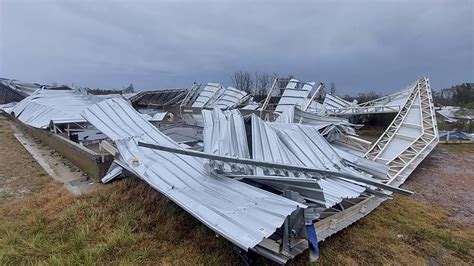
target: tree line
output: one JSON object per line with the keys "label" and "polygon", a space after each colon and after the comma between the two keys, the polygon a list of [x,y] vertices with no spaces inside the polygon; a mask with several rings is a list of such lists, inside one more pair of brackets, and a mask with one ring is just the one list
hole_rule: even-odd
{"label": "tree line", "polygon": [[277,87],[286,87],[287,80],[294,78],[294,76],[290,74],[283,78],[281,75],[276,72],[271,73],[261,72],[254,72],[253,74],[247,71],[238,71],[233,73],[231,77],[233,86],[237,89],[253,94],[255,96],[262,96],[267,95],[268,92],[276,78],[281,78],[284,80],[277,84]]}
{"label": "tree line", "polygon": [[[439,91],[433,91],[433,101],[436,106],[458,106],[470,109],[474,109],[474,83],[465,83],[453,86],[449,88],[443,89]],[[366,93],[360,93],[356,96],[349,95],[345,95],[340,98],[350,101],[357,100],[358,103],[361,103],[377,99],[383,96],[373,90]]]}
{"label": "tree line", "polygon": [[441,91],[433,91],[433,98],[435,105],[448,106],[459,106],[465,108],[474,109],[474,83],[461,83],[463,84],[453,86],[449,88],[442,89]]}
{"label": "tree line", "polygon": [[124,89],[119,90],[109,89],[105,89],[95,88],[97,89],[89,88],[85,88],[86,91],[91,94],[96,95],[100,95],[119,94],[133,93],[136,91],[131,83],[129,86]]}

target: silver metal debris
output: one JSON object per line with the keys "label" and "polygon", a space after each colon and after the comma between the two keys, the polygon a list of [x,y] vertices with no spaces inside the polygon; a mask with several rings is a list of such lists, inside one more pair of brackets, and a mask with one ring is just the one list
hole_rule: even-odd
{"label": "silver metal debris", "polygon": [[120,154],[120,162],[126,165],[127,169],[139,177],[173,201],[217,233],[241,248],[246,250],[255,246],[265,237],[272,235],[278,227],[282,225],[288,215],[299,208],[305,208],[305,205],[230,178],[211,174],[206,170],[202,161],[192,157],[144,148],[137,145],[139,141],[182,149],[180,146],[139,115],[128,103],[120,99],[109,99],[87,108],[83,113],[83,117],[114,141]]}

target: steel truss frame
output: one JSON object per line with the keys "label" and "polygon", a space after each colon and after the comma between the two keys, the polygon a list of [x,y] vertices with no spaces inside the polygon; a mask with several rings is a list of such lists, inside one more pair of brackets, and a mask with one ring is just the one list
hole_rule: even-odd
{"label": "steel truss frame", "polygon": [[[413,88],[406,102],[390,125],[373,146],[369,150],[365,155],[366,158],[386,164],[390,167],[388,184],[394,181],[399,185],[405,181],[406,179],[422,160],[423,160],[439,141],[437,126],[429,81],[427,78],[422,78],[414,84]],[[410,144],[402,150],[393,158],[383,158],[382,156],[391,146],[397,139],[406,140],[410,141]],[[419,108],[420,124],[408,123],[407,118],[409,114],[417,111]],[[405,132],[413,132],[411,135]]]}
{"label": "steel truss frame", "polygon": [[[385,163],[390,166],[390,179],[385,183],[396,187],[400,186],[419,164],[432,151],[439,141],[438,131],[430,86],[428,78],[425,77],[412,84],[410,94],[405,103],[391,124],[377,141],[369,150],[366,155],[366,158]],[[367,215],[389,197],[374,195],[362,195],[356,199],[346,200],[335,206],[322,212],[314,224],[320,242],[328,237],[342,230]],[[303,251],[308,248],[307,242],[297,242],[292,247],[289,253],[285,252],[281,252],[281,241],[267,238],[254,248],[253,251],[275,261],[283,263],[299,254]],[[385,149],[389,148],[389,145],[398,139],[406,139],[410,138],[411,143],[395,156],[392,160],[384,160],[380,156]],[[405,119],[410,111],[418,111],[421,120],[419,124],[406,123]],[[417,128],[422,132],[415,137],[405,135],[399,132],[407,128]],[[406,94],[406,89],[401,92]]]}
{"label": "steel truss frame", "polygon": [[356,105],[345,108],[333,109],[329,109],[325,110],[326,115],[343,116],[359,115],[368,114],[396,113],[401,111],[402,106],[394,104],[388,104],[393,100],[400,97],[410,94],[413,83],[403,89],[393,94],[389,95],[373,100]]}

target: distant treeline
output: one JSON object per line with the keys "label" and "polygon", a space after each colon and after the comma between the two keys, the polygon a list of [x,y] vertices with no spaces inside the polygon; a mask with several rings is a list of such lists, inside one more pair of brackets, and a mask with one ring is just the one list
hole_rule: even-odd
{"label": "distant treeline", "polygon": [[362,103],[373,100],[383,97],[383,96],[379,94],[374,91],[371,91],[367,93],[360,93],[356,96],[347,95],[347,94],[341,97],[342,98],[348,101],[353,102],[355,99],[358,103]]}
{"label": "distant treeline", "polygon": [[440,91],[433,91],[433,97],[435,105],[439,106],[458,106],[470,109],[474,109],[474,83],[465,83],[453,86],[450,88],[443,89]]}
{"label": "distant treeline", "polygon": [[134,88],[132,84],[131,84],[126,88],[121,90],[105,89],[101,89],[97,88],[95,89],[89,88],[85,88],[86,91],[91,94],[96,95],[101,95],[116,94],[120,94],[133,93],[135,92]]}
{"label": "distant treeline", "polygon": [[[458,106],[470,109],[474,109],[474,83],[465,83],[453,86],[450,88],[443,89],[439,91],[433,91],[433,101],[436,106]],[[357,100],[358,103],[361,103],[373,100],[384,96],[377,93],[375,91],[371,91],[367,93],[360,93],[356,96],[346,95],[342,96],[343,99],[350,101]]]}

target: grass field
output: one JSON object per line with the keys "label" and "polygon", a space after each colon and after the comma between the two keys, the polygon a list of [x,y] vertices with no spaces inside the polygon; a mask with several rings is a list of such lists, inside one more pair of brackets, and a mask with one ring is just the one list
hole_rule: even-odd
{"label": "grass field", "polygon": [[[233,253],[231,244],[223,238],[217,238],[215,234],[177,206],[139,180],[130,178],[114,182],[97,191],[82,196],[74,197],[59,183],[52,180],[33,159],[13,136],[13,132],[4,120],[0,120],[0,237],[0,264],[143,264],[240,264],[239,257]],[[471,224],[456,222],[449,219],[453,214],[450,210],[431,203],[400,196],[384,203],[371,214],[347,229],[321,243],[321,264],[356,264],[363,263],[378,264],[382,263],[397,264],[474,264],[473,254],[474,228]],[[303,254],[290,264],[307,264],[307,254]],[[266,260],[259,258],[257,263],[270,264]],[[473,151],[468,149],[468,155]]]}

